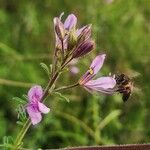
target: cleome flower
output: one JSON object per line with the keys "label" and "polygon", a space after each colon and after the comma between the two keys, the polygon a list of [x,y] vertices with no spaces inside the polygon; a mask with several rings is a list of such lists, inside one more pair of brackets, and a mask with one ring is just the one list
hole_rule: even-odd
{"label": "cleome flower", "polygon": [[116,84],[116,80],[112,77],[109,76],[103,77],[98,78],[94,80],[93,79],[98,72],[101,68],[103,65],[106,55],[107,54],[101,54],[103,55],[98,55],[92,62],[88,71],[80,78],[79,83],[82,86],[87,90],[91,92],[94,91],[96,91],[107,94],[113,94],[115,92],[114,88]]}
{"label": "cleome flower", "polygon": [[77,29],[76,30],[77,20],[77,19],[75,15],[73,14],[68,15],[68,16],[64,22],[63,24],[61,20],[63,13],[59,16],[61,17],[55,17],[54,20],[55,37],[56,39],[56,49],[60,50],[63,48],[67,53],[71,51],[72,51],[73,56],[71,57],[76,58],[77,58],[82,56],[90,52],[94,48],[95,44],[91,38],[91,25],[87,25],[82,27],[83,28]]}
{"label": "cleome flower", "polygon": [[30,118],[33,125],[37,124],[41,121],[42,117],[41,113],[47,114],[50,110],[49,108],[45,106],[42,102],[40,102],[42,98],[43,94],[43,91],[41,86],[37,85],[33,86],[28,92],[28,98],[29,102],[26,108]]}

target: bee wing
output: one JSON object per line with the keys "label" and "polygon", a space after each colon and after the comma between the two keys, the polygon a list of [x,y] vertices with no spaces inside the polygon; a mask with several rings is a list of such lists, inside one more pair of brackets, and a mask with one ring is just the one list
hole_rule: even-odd
{"label": "bee wing", "polygon": [[133,70],[129,70],[127,73],[131,79],[136,78],[142,75],[140,74],[142,73],[137,72]]}
{"label": "bee wing", "polygon": [[142,94],[142,89],[139,88],[135,86],[133,86],[133,93],[140,94]]}

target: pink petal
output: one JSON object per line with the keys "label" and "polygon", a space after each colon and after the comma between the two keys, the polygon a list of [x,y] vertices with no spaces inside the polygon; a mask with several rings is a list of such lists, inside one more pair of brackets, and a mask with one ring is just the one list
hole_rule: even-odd
{"label": "pink petal", "polygon": [[76,16],[74,14],[70,14],[67,18],[64,23],[64,27],[69,30],[70,29],[75,26],[76,26],[77,20]]}
{"label": "pink petal", "polygon": [[45,114],[46,114],[51,110],[43,104],[44,103],[38,102],[38,105],[39,111]]}
{"label": "pink petal", "polygon": [[87,26],[83,26],[83,27],[79,29],[77,29],[76,33],[78,37],[81,33]]}
{"label": "pink petal", "polygon": [[32,106],[33,105],[29,105],[28,107],[27,105],[27,111],[31,120],[32,124],[34,125],[39,123],[42,119],[41,113],[39,111],[38,112],[36,108],[35,110]]}
{"label": "pink petal", "polygon": [[86,83],[85,82],[85,86],[87,86],[88,87],[96,90],[97,88],[97,90],[102,89],[107,89],[114,88],[116,84],[116,82],[114,78],[110,77],[101,77],[95,80],[91,80]]}
{"label": "pink petal", "polygon": [[96,88],[92,87],[84,86],[85,89],[92,94],[94,93],[92,92],[98,92],[106,94],[113,94],[117,91],[116,90],[112,89],[110,89]]}
{"label": "pink petal", "polygon": [[103,55],[98,55],[92,62],[90,67],[93,71],[94,76],[96,73],[97,75],[97,73],[101,68],[103,65],[106,55],[107,54],[101,54]]}
{"label": "pink petal", "polygon": [[30,102],[33,102],[40,101],[43,95],[43,91],[41,86],[37,85],[33,86],[28,92],[28,98]]}

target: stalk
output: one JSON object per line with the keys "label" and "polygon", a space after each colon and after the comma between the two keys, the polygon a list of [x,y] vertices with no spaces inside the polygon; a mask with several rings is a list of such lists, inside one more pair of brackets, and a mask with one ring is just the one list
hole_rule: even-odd
{"label": "stalk", "polygon": [[72,88],[73,88],[79,85],[79,83],[75,83],[75,84],[67,86],[65,86],[55,89],[54,92],[57,92],[62,90],[66,90]]}
{"label": "stalk", "polygon": [[[17,150],[21,144],[24,137],[26,133],[31,125],[31,122],[29,118],[28,118],[21,130],[18,134],[15,141],[14,146],[14,150]],[[45,89],[44,92],[43,96],[41,101],[45,101],[43,100],[48,96],[49,92],[48,94],[49,89],[50,89],[57,79],[58,75],[59,77],[59,72],[56,72],[52,78],[48,83],[48,84]]]}
{"label": "stalk", "polygon": [[[31,123],[30,118],[28,118],[21,130],[18,134],[15,141],[13,150],[17,150],[22,143],[22,141],[26,133],[31,125]],[[49,94],[49,90],[53,85],[57,79],[59,75],[62,70],[66,65],[65,63],[63,64],[62,65],[59,71],[56,71],[52,76],[51,81],[50,79],[44,91],[44,93],[41,101],[44,101],[47,97]],[[71,88],[75,87],[79,85],[77,82],[76,84],[64,87],[59,88],[54,91],[58,91]]]}

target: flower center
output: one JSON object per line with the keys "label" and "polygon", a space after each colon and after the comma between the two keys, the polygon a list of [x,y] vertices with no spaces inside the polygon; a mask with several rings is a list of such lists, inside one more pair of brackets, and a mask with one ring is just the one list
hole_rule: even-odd
{"label": "flower center", "polygon": [[94,73],[93,69],[91,68],[88,70],[91,75]]}

